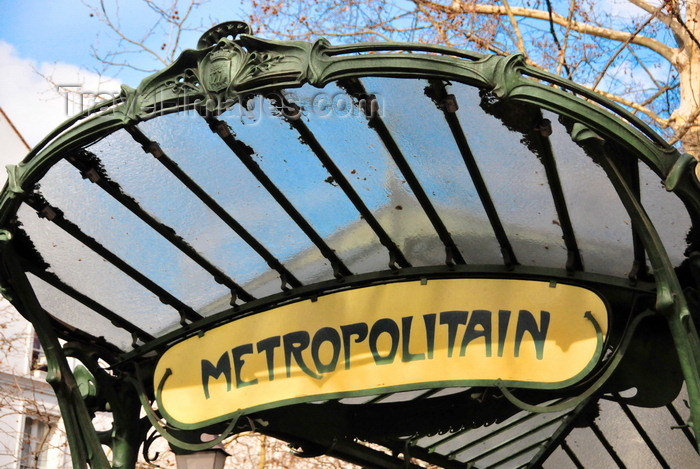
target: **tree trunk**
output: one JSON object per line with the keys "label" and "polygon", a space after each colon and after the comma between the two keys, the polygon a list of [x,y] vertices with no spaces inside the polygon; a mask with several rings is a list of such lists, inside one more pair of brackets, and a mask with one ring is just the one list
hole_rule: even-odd
{"label": "tree trunk", "polygon": [[686,5],[686,24],[688,33],[681,48],[676,55],[674,64],[679,73],[680,85],[680,105],[673,113],[669,121],[670,125],[675,131],[683,146],[682,150],[700,160],[700,18],[700,0],[687,0]]}

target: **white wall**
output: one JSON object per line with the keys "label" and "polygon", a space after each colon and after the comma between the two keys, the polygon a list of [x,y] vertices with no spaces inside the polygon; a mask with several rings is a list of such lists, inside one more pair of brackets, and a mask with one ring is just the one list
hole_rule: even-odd
{"label": "white wall", "polygon": [[7,176],[5,169],[6,165],[19,163],[30,150],[27,144],[18,133],[14,127],[9,116],[0,108],[0,166],[2,167],[0,171],[0,187],[5,183]]}
{"label": "white wall", "polygon": [[[48,444],[48,460],[50,469],[69,467],[70,461],[64,446],[65,440],[56,399],[51,388],[45,380],[44,372],[30,370],[33,344],[33,330],[29,322],[22,318],[6,299],[0,297],[0,469],[18,468],[17,461],[21,448],[20,444],[25,417],[29,415],[48,422],[57,429],[50,433]],[[7,177],[5,165],[19,163],[30,149],[13,126],[10,117],[0,109],[0,187],[5,184]]]}

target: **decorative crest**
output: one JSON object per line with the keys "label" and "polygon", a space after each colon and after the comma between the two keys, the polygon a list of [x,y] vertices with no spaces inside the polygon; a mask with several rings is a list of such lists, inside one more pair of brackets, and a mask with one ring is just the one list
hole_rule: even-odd
{"label": "decorative crest", "polygon": [[215,47],[202,61],[200,65],[202,73],[202,79],[207,90],[216,93],[223,91],[228,87],[244,62],[244,57],[245,53],[242,48],[232,41],[226,38],[221,38]]}
{"label": "decorative crest", "polygon": [[201,50],[216,45],[222,38],[228,38],[233,41],[239,34],[251,34],[251,28],[247,23],[239,21],[230,21],[214,26],[203,34],[200,38],[197,45],[197,49]]}

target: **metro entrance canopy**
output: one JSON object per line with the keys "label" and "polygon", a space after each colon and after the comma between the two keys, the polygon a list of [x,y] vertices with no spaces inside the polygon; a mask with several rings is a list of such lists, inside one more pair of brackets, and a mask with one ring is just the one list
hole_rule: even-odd
{"label": "metro entrance canopy", "polygon": [[[376,43],[333,46],[323,39],[313,43],[272,41],[253,37],[245,23],[230,22],[215,27],[173,64],[117,97],[66,122],[10,170],[0,203],[2,293],[34,324],[50,363],[47,378],[57,392],[75,467],[134,467],[138,453],[160,435],[179,451],[200,451],[234,433],[253,430],[288,441],[300,457],[328,454],[367,467],[634,467],[690,467],[700,461],[693,422],[700,422],[700,345],[696,329],[700,267],[695,229],[700,213],[700,191],[693,158],[679,153],[629,112],[576,84],[525,65],[522,56],[498,57],[421,44]],[[90,422],[97,411],[111,413],[114,428],[99,433]],[[221,435],[203,444],[202,433]],[[82,364],[71,371],[68,355]]]}

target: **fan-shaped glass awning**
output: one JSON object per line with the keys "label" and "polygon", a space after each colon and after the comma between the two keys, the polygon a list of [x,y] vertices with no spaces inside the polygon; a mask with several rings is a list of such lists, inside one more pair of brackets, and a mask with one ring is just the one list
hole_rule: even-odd
{"label": "fan-shaped glass awning", "polygon": [[[416,44],[362,44],[349,46],[267,41],[250,36],[242,23],[226,23],[204,35],[197,51],[186,51],[174,64],[108,103],[66,123],[12,169],[0,206],[4,234],[2,282],[7,296],[35,324],[55,368],[64,374],[52,383],[76,427],[86,422],[69,389],[83,389],[66,371],[62,353],[77,355],[90,371],[87,409],[111,406],[116,427],[132,431],[121,451],[130,456],[143,438],[132,414],[136,395],[160,409],[151,424],[180,428],[167,434],[173,445],[197,450],[198,434],[258,430],[298,445],[301,455],[327,453],[368,467],[413,467],[421,461],[443,467],[634,467],[652,460],[662,467],[697,465],[696,441],[686,422],[699,408],[698,343],[692,317],[696,294],[693,224],[700,208],[693,159],[669,146],[632,115],[579,86],[524,65],[521,57],[500,58]],[[282,391],[245,395],[241,403],[216,403],[213,411],[187,424],[166,395],[170,389],[203,386],[202,407],[209,405],[209,389],[272,386],[275,375]],[[590,342],[590,361],[564,378],[540,379],[535,369],[564,370],[568,349]],[[489,358],[517,354],[530,336],[539,355],[506,376]],[[569,320],[545,310],[516,309],[523,289],[536,305],[555,290],[573,295],[546,305],[576,312]],[[375,382],[348,373],[360,361],[381,370]],[[192,383],[181,384],[175,369],[192,356]],[[567,336],[584,329],[589,336],[566,340],[546,335],[550,324]],[[366,341],[372,354],[355,359],[349,348]],[[462,361],[429,361],[452,348]],[[558,366],[545,360],[557,346],[564,355]],[[254,359],[268,360],[256,374],[245,375]],[[328,377],[345,372],[349,377],[333,388]],[[86,458],[95,468],[108,463],[94,454]],[[90,356],[110,364],[109,377]],[[73,445],[95,445],[83,435]],[[63,352],[55,338],[72,341]],[[589,294],[601,311],[587,307]],[[107,382],[121,391],[104,391]],[[419,327],[427,339],[415,339]]]}

